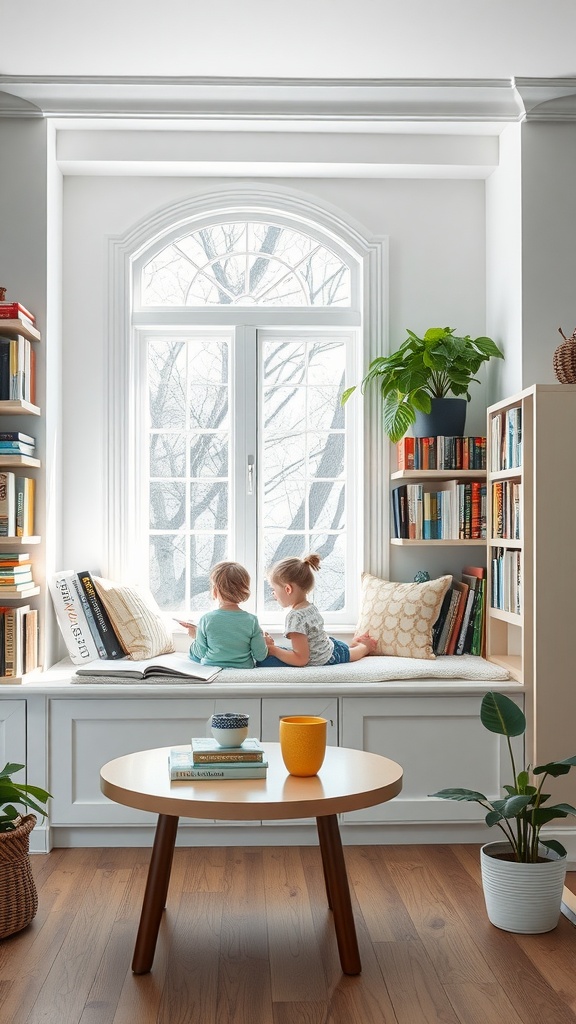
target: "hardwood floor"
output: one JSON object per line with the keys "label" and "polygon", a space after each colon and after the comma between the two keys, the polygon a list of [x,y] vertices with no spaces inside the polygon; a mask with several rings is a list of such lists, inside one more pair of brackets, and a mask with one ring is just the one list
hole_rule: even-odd
{"label": "hardwood floor", "polygon": [[[499,931],[487,922],[480,883],[477,846],[345,847],[363,968],[361,977],[344,977],[341,972],[317,847],[176,849],[168,900],[151,975],[133,976],[130,967],[150,851],[146,849],[63,849],[31,857],[39,894],[39,912],[30,927],[0,943],[0,1020],[5,1024],[550,1024],[576,1024],[576,927],[562,916],[557,930],[540,936],[518,936]],[[576,873],[570,874],[567,884],[576,891]]]}

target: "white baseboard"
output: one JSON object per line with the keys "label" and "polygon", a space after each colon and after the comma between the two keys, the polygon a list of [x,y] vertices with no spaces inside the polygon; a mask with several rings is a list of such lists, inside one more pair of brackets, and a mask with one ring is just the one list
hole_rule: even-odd
{"label": "white baseboard", "polygon": [[[480,824],[341,824],[340,828],[343,845],[383,845],[446,844],[452,845],[482,844],[496,839],[495,831]],[[180,847],[281,846],[317,845],[317,829],[313,823],[264,825],[257,827],[239,824],[207,825],[187,824],[183,821],[179,826],[176,845]],[[78,826],[36,826],[30,837],[30,853],[47,853],[51,848],[114,847],[151,847],[154,839],[154,826]],[[567,850],[568,870],[576,870],[576,828],[559,831],[548,829],[543,837],[556,838]]]}

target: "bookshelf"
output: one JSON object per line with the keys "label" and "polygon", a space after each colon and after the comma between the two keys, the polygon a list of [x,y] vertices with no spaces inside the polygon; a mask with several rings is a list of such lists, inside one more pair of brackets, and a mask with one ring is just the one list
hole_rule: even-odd
{"label": "bookshelf", "polygon": [[[524,684],[526,695],[525,706],[528,722],[526,759],[534,764],[573,755],[573,719],[569,711],[573,707],[575,647],[574,622],[576,575],[576,546],[574,542],[574,513],[576,497],[576,385],[534,385],[490,407],[487,412],[488,533],[486,635],[487,659],[506,667],[517,681]],[[514,443],[514,423],[521,420],[521,438],[516,460],[509,458]],[[501,510],[499,495],[503,492],[506,505]]]}
{"label": "bookshelf", "polygon": [[[463,498],[465,485],[485,484],[487,472],[483,469],[425,468],[401,468],[391,473],[392,491],[392,514],[391,518],[392,534],[390,540],[391,546],[404,547],[476,547],[485,550],[485,536],[462,536],[463,522],[459,523],[458,504]],[[422,517],[426,515],[421,507],[416,514],[415,506],[424,504],[425,498],[438,492],[451,503],[446,506],[445,517],[443,522],[439,495],[438,500],[438,523],[435,530],[447,535],[440,537],[421,535],[427,532],[422,523]],[[417,536],[400,536],[405,530],[400,528],[401,513],[395,509],[395,490],[403,491],[406,504],[406,514],[409,521],[408,532]],[[397,458],[400,463],[400,447],[410,442],[412,454],[414,445],[418,446],[419,439],[402,440],[396,448]],[[476,527],[470,532],[480,534],[479,525],[480,518],[478,489],[475,500],[476,508]],[[448,439],[438,438],[438,443],[447,443]],[[468,518],[469,529],[472,524]]]}
{"label": "bookshelf", "polygon": [[[41,593],[40,586],[33,586],[23,594],[5,594],[0,588],[0,604],[10,615],[14,610],[14,627],[20,641],[20,652],[14,675],[0,675],[0,683],[18,683],[33,676],[34,672],[19,671],[26,650],[24,638],[24,613],[20,610]],[[27,397],[0,399],[0,431],[29,432],[33,433],[32,428],[20,422],[20,417],[40,417],[41,409]],[[0,472],[9,472],[22,477],[31,477],[30,472],[41,468],[41,460],[28,454],[0,452]],[[40,332],[19,319],[0,319],[0,339],[14,340],[20,338],[34,344],[41,340]],[[33,574],[35,569],[34,550],[41,541],[38,535],[15,536],[0,536],[0,555],[9,552],[27,552],[29,547]],[[30,622],[34,636],[33,646],[37,647],[37,610],[32,608],[35,623]],[[27,373],[30,369],[30,363],[26,362]],[[33,363],[34,357],[30,354],[29,358]],[[18,362],[18,370],[23,369]]]}

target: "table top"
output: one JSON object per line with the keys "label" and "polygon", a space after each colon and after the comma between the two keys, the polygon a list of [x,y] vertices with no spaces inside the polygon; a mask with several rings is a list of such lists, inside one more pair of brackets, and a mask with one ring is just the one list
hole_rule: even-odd
{"label": "table top", "polygon": [[[133,752],[110,761],[101,768],[101,790],[108,798],[123,805],[164,815],[229,820],[291,819],[297,817],[320,817],[376,805],[390,800],[401,791],[403,771],[397,763],[378,754],[347,748],[328,746],[324,762],[317,776],[302,778],[290,775],[284,765],[279,743],[265,743],[264,747],[269,765],[267,778],[248,780],[202,780],[170,781],[168,765],[169,747]],[[187,745],[176,749],[187,750]]]}

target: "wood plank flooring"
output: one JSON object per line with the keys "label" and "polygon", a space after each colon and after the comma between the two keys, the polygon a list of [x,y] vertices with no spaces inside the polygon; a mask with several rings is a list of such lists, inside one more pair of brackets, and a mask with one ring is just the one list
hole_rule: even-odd
{"label": "wood plank flooring", "polygon": [[[550,1024],[576,1024],[576,927],[562,916],[557,930],[540,936],[516,936],[498,930],[487,922],[481,889],[477,846],[345,847],[363,968],[361,977],[342,976],[331,917],[328,911],[319,852],[316,847],[177,849],[153,970],[149,975],[133,976],[130,966],[149,859],[149,849],[70,849],[31,857],[39,895],[39,912],[30,927],[0,943],[0,1020],[5,1024]],[[576,872],[566,882],[576,892]]]}

